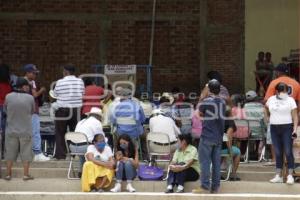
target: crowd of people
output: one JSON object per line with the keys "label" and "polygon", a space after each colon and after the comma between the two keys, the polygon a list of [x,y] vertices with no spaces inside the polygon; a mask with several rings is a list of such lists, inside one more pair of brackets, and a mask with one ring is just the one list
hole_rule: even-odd
{"label": "crowd of people", "polygon": [[[122,192],[121,184],[124,180],[127,184],[126,191],[135,192],[132,182],[137,176],[137,172],[141,159],[148,160],[147,149],[144,141],[148,132],[155,133],[164,133],[168,135],[169,142],[153,142],[149,144],[150,148],[158,150],[169,144],[171,151],[167,182],[166,193],[184,193],[184,183],[188,181],[196,181],[200,178],[200,187],[193,190],[194,193],[216,193],[220,190],[221,172],[222,163],[231,157],[222,158],[222,154],[232,155],[233,169],[230,177],[230,181],[239,181],[238,172],[238,167],[247,147],[247,138],[259,136],[255,145],[257,159],[262,153],[262,147],[266,144],[270,146],[272,151],[272,158],[276,163],[276,176],[269,182],[276,183],[283,183],[283,154],[287,158],[288,168],[287,184],[293,184],[294,158],[292,148],[298,125],[298,110],[297,104],[300,97],[300,88],[299,83],[288,77],[288,69],[286,65],[280,63],[275,69],[276,80],[270,81],[265,97],[261,99],[256,91],[249,91],[245,94],[230,95],[219,72],[213,70],[207,74],[208,82],[202,90],[198,100],[193,102],[180,92],[179,88],[174,88],[171,93],[164,93],[156,102],[149,99],[139,99],[133,96],[133,88],[122,86],[114,88],[96,86],[94,79],[86,78],[82,79],[75,76],[76,68],[72,65],[63,66],[63,78],[57,81],[50,93],[53,102],[52,107],[55,111],[55,138],[56,150],[53,159],[60,160],[65,160],[68,154],[65,139],[66,132],[76,132],[85,134],[88,143],[69,144],[70,151],[79,152],[86,156],[80,156],[80,174],[83,192],[101,192],[111,188],[114,178],[116,181],[110,192]],[[5,159],[7,163],[7,173],[4,180],[11,180],[13,162],[20,155],[24,168],[24,180],[34,179],[29,173],[29,166],[31,161],[46,161],[51,160],[43,154],[41,148],[41,137],[39,129],[40,125],[38,111],[39,103],[38,98],[47,91],[43,86],[38,89],[35,82],[39,72],[36,66],[32,64],[28,64],[23,67],[25,76],[13,81],[8,65],[0,65],[0,102],[2,141],[5,141]],[[236,120],[257,120],[263,128],[240,126]],[[263,61],[262,53],[259,57]],[[271,56],[266,54],[269,60]]]}

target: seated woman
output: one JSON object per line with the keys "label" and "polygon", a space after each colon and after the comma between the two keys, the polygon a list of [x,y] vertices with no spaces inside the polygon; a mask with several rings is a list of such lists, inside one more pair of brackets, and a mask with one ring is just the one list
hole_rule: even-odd
{"label": "seated woman", "polygon": [[125,134],[123,134],[119,136],[117,143],[116,157],[118,161],[116,172],[116,182],[115,187],[110,191],[113,192],[121,192],[121,184],[122,180],[127,181],[127,188],[126,186],[127,191],[132,192],[136,192],[135,188],[133,188],[132,183],[137,174],[137,169],[139,164],[138,153],[138,148],[132,141],[129,135]]}
{"label": "seated woman", "polygon": [[113,154],[111,148],[106,144],[104,136],[102,134],[98,134],[94,136],[93,145],[90,145],[87,150],[86,157],[87,162],[84,163],[82,177],[81,179],[82,189],[83,192],[102,192],[104,188],[108,188],[111,184],[112,180],[114,176],[114,167],[115,163],[113,158]]}
{"label": "seated woman", "polygon": [[232,146],[233,135],[236,130],[237,129],[233,120],[229,119],[228,119],[226,120],[225,121],[225,133],[227,137],[227,140],[225,145],[223,142],[223,145],[221,153],[224,154],[228,154],[228,147],[229,149],[230,147],[233,158],[233,168],[232,173],[230,179],[232,181],[240,181],[240,179],[237,175],[237,173],[236,173],[239,166],[240,161],[240,157],[241,153],[239,148],[235,146]]}
{"label": "seated woman", "polygon": [[194,181],[198,180],[200,171],[200,166],[198,160],[198,154],[197,149],[193,146],[191,145],[192,141],[192,139],[190,135],[184,134],[182,134],[178,136],[179,140],[178,141],[179,149],[177,149],[173,157],[172,163],[169,167],[169,173],[167,181],[167,188],[166,193],[173,193],[173,189],[175,185],[177,185],[177,189],[176,193],[183,193],[184,191],[184,183],[188,181]]}

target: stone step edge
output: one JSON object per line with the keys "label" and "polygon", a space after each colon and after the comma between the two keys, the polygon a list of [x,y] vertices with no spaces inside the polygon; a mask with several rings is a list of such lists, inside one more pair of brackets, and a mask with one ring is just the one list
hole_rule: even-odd
{"label": "stone step edge", "polygon": [[166,194],[162,192],[140,192],[130,193],[126,192],[116,193],[94,193],[72,192],[24,192],[12,191],[10,192],[0,192],[0,196],[4,195],[7,196],[23,196],[36,195],[47,196],[45,195],[52,196],[62,196],[60,197],[66,196],[70,197],[71,196],[95,196],[93,195],[105,196],[109,197],[110,196],[124,196],[124,195],[129,197],[131,196],[135,197],[152,196],[158,196],[156,197],[165,196],[174,196],[195,197],[200,196],[219,197],[230,197],[251,198],[273,198],[278,199],[285,198],[300,199],[300,194],[295,195],[287,194],[270,194],[266,193],[264,194],[258,193],[260,194],[252,193],[240,193],[236,194],[234,193],[230,193],[222,194],[224,193],[216,194],[195,194],[191,193],[175,194],[176,193],[170,194]]}

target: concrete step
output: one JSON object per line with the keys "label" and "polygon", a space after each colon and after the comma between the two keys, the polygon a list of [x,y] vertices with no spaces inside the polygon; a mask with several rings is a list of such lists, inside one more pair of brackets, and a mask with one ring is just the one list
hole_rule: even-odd
{"label": "concrete step", "polygon": [[[25,182],[21,178],[17,179],[13,179],[10,181],[0,180],[0,192],[41,192],[81,192],[81,184],[80,180],[68,180],[60,178],[54,179],[37,179],[30,181]],[[300,196],[299,184],[290,185],[282,184],[272,184],[268,182],[261,182],[242,181],[238,182],[222,182],[221,184],[220,193],[229,194],[245,194],[243,193],[252,194],[299,194]],[[166,181],[134,181],[133,185],[138,192],[150,192],[161,193],[165,191],[166,185]],[[199,181],[195,182],[189,182],[185,184],[185,192],[189,193],[195,188],[199,187]],[[127,183],[123,183],[123,192],[124,190]]]}
{"label": "concrete step", "polygon": [[0,200],[41,200],[39,199],[47,200],[59,199],[60,200],[80,200],[84,199],[93,200],[119,200],[120,198],[123,200],[159,200],[242,200],[300,200],[300,195],[285,195],[263,194],[202,194],[198,195],[192,194],[174,194],[152,193],[120,193],[116,194],[106,193],[100,193],[96,194],[88,193],[60,193],[30,192],[7,192],[3,193],[0,193]]}
{"label": "concrete step", "polygon": [[[62,178],[67,177],[67,168],[31,168],[30,170],[30,174],[36,178]],[[238,175],[242,180],[247,181],[251,181],[264,182],[269,180],[274,176],[274,172],[270,172],[250,171],[238,171]],[[13,168],[13,177],[22,177],[23,175],[23,169],[21,168]],[[3,168],[2,169],[2,174],[5,175],[7,169]]]}
{"label": "concrete step", "polygon": [[[242,171],[250,171],[269,172],[274,172],[275,168],[275,166],[266,166],[265,163],[241,163],[239,167],[239,170]],[[52,160],[54,161],[40,162],[32,162],[31,164],[31,168],[68,168],[69,166],[69,161],[58,161]],[[18,162],[13,165],[17,168],[21,168],[22,166],[22,164],[19,160]],[[159,163],[158,165],[163,168],[167,166],[167,163]],[[74,163],[77,166],[79,162],[77,159]],[[5,165],[5,161],[2,161],[2,165],[4,166]],[[144,164],[142,161],[141,164]]]}

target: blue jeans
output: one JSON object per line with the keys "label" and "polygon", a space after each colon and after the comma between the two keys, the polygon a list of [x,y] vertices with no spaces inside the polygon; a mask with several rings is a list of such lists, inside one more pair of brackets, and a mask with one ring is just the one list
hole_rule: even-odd
{"label": "blue jeans", "polygon": [[120,161],[117,167],[118,169],[116,173],[116,178],[118,182],[121,182],[122,180],[126,180],[133,181],[137,174],[136,170],[131,161],[125,161],[127,162]]}
{"label": "blue jeans", "polygon": [[[207,140],[203,138],[201,138],[199,145],[198,152],[199,150],[199,158],[201,165],[201,174],[200,179],[201,183],[201,187],[207,190],[211,190],[215,191],[219,189],[220,185],[221,171],[220,173],[221,161],[221,151],[222,143],[218,144]],[[212,182],[210,185],[210,167],[212,163]]]}
{"label": "blue jeans", "polygon": [[32,117],[32,132],[33,130],[32,137],[32,149],[35,155],[42,153],[41,148],[41,143],[40,126],[40,119],[38,114],[33,114]]}
{"label": "blue jeans", "polygon": [[271,134],[272,142],[274,147],[276,158],[276,169],[283,169],[283,153],[285,154],[287,161],[288,165],[288,169],[294,169],[294,158],[292,148],[293,141],[292,140],[293,124],[286,124],[284,125],[271,125]]}

